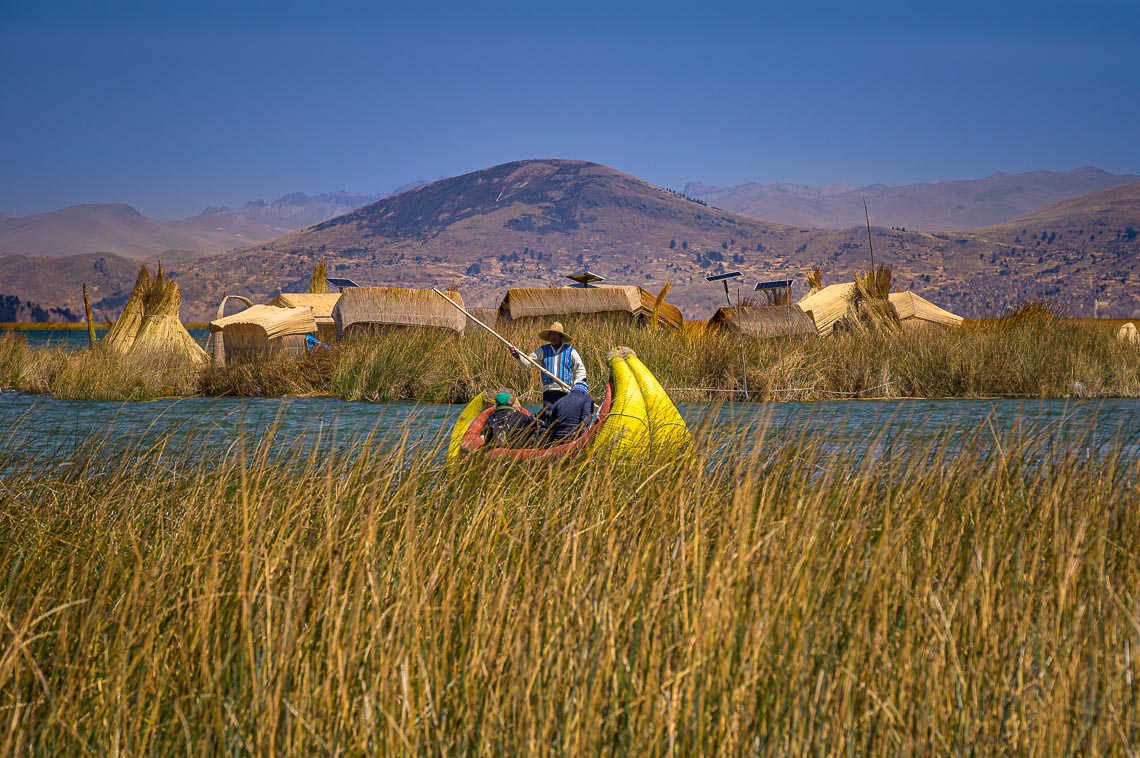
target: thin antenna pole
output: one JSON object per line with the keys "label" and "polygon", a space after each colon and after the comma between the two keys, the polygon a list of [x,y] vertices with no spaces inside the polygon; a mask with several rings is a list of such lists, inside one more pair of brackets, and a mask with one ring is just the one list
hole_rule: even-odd
{"label": "thin antenna pole", "polygon": [[[742,366],[743,387],[745,400],[749,400],[749,394],[747,373],[746,356],[744,341],[744,332],[742,327],[739,332]],[[737,297],[737,319],[739,327],[742,316],[741,307],[740,284],[738,284]],[[729,295],[728,288],[728,282],[724,281],[726,297]],[[730,297],[727,297],[730,307],[733,305]]]}
{"label": "thin antenna pole", "polygon": [[871,237],[871,231],[869,221],[869,213],[866,201],[864,196],[863,201],[865,212],[866,224],[868,239],[868,243],[870,252],[871,270],[874,271],[875,265],[873,255],[873,247]]}

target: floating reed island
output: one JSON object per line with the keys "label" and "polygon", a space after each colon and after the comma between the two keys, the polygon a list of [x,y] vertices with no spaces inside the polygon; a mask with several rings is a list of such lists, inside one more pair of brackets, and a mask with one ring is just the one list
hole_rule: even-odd
{"label": "floating reed island", "polygon": [[[970,323],[911,292],[892,292],[891,269],[881,266],[848,282],[824,286],[818,269],[809,276],[812,291],[792,304],[789,289],[722,309],[708,322],[684,321],[681,311],[667,301],[668,285],[656,295],[636,286],[517,288],[508,291],[497,309],[468,309],[468,313],[527,351],[541,342],[536,333],[555,319],[562,322],[585,360],[595,396],[604,388],[605,355],[617,345],[633,348],[676,401],[942,397],[1140,397],[1140,348],[1126,324],[1064,319],[1046,303],[1030,302],[998,319]],[[93,351],[32,350],[10,334],[0,340],[0,386],[68,398],[139,399],[200,394],[253,396],[330,395],[347,399],[465,402],[489,387],[509,387],[531,401],[537,397],[538,380],[520,368],[500,342],[431,290],[351,286],[341,293],[283,293],[264,305],[231,294],[222,299],[206,351],[198,346],[178,321],[179,289],[161,271],[153,278],[144,267],[121,317]],[[443,294],[462,306],[462,292],[449,290]],[[245,308],[226,315],[236,301]]]}

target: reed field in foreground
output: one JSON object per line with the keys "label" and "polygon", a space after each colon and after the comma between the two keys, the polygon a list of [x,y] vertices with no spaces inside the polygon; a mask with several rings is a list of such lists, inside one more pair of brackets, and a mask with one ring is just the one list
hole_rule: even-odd
{"label": "reed field in foreground", "polygon": [[[1140,397],[1140,347],[1117,341],[1114,326],[1046,317],[981,322],[954,329],[934,327],[895,334],[871,331],[766,340],[745,337],[743,366],[740,338],[690,321],[682,331],[655,330],[617,322],[566,318],[565,323],[588,367],[592,392],[600,396],[607,376],[606,353],[618,344],[632,347],[677,401],[743,399],[745,367],[750,400],[807,400],[849,398],[948,397]],[[524,370],[493,337],[474,326],[461,336],[448,331],[394,328],[307,355],[278,354],[192,371],[160,356],[133,356],[131,360],[56,349],[31,349],[16,335],[0,335],[0,386],[47,393],[67,399],[144,399],[169,395],[268,396],[328,394],[350,400],[414,400],[426,402],[465,402],[482,389],[508,387],[538,398],[538,373]],[[546,325],[502,326],[503,336],[528,352],[540,343],[535,333]]]}
{"label": "reed field in foreground", "polygon": [[90,441],[71,461],[28,462],[7,433],[0,454],[0,752],[128,754],[858,754],[915,753],[1128,754],[1140,739],[1138,648],[1140,644],[1140,474],[1135,437],[1107,450],[1037,434],[997,434],[988,426],[901,449],[873,430],[853,441],[808,435],[775,441],[760,426],[725,450],[717,430],[699,430],[692,458],[626,467],[604,464],[442,467],[442,441],[410,448],[398,429],[381,438],[275,440],[274,431],[218,449],[160,439],[124,454]]}

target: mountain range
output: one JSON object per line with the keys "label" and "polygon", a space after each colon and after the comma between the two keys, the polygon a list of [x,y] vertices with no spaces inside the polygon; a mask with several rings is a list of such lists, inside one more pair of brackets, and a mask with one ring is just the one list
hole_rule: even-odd
{"label": "mountain range", "polygon": [[394,193],[371,195],[340,192],[310,196],[299,192],[286,195],[270,203],[260,200],[245,202],[238,211],[222,206],[209,206],[198,215],[182,220],[159,220],[146,217],[128,204],[86,204],[29,216],[0,215],[0,253],[16,253],[43,256],[62,256],[89,253],[111,254],[142,260],[182,261],[210,255],[278,237],[290,231],[309,226],[423,184],[416,182],[397,189]]}
{"label": "mountain range", "polygon": [[918,231],[968,230],[996,225],[1070,198],[1140,181],[1140,175],[1114,175],[1091,166],[1067,172],[1043,171],[1015,174],[997,173],[981,179],[931,182],[901,186],[874,185],[858,188],[846,184],[812,188],[800,185],[751,183],[721,188],[690,181],[683,193],[721,209],[747,216],[790,225],[836,229],[864,225],[866,203],[872,224]]}
{"label": "mountain range", "polygon": [[[704,282],[705,275],[740,269],[749,280],[794,276],[820,264],[828,282],[845,280],[869,264],[868,231],[862,223],[843,229],[812,228],[754,219],[712,207],[699,197],[668,190],[594,162],[555,159],[518,161],[418,186],[307,227],[215,255],[162,258],[182,286],[184,319],[209,319],[222,293],[245,294],[262,301],[281,291],[304,290],[316,262],[325,261],[331,272],[366,285],[459,287],[470,305],[495,306],[507,287],[564,283],[564,275],[585,268],[603,274],[610,283],[636,283],[654,291],[671,281],[671,297],[691,319],[707,317],[724,299],[723,290]],[[1072,198],[990,226],[949,233],[931,233],[874,224],[870,234],[875,261],[892,265],[899,285],[968,317],[987,315],[1029,298],[1047,295],[1076,315],[1091,314],[1094,299],[1110,304],[1100,314],[1130,317],[1140,313],[1140,182]],[[97,318],[111,318],[133,279],[134,266],[123,255],[86,253],[87,257],[38,257],[37,290],[0,255],[1,295],[17,295],[44,308],[79,313],[78,286],[98,274]],[[209,230],[208,218],[235,212],[216,209],[195,218]],[[223,221],[212,232],[247,233]],[[832,188],[818,198],[844,197],[851,190]],[[98,266],[123,280],[117,285],[97,270]],[[9,249],[6,236],[0,232],[0,251]]]}

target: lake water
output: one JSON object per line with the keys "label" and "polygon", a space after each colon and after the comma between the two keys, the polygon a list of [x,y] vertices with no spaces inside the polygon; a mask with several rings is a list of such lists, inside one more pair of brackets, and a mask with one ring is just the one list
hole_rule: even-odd
{"label": "lake water", "polygon": [[[132,403],[53,400],[49,397],[8,391],[0,393],[0,472],[32,461],[53,462],[74,458],[96,439],[102,451],[131,449],[169,436],[173,447],[193,446],[196,451],[233,446],[236,441],[257,442],[273,428],[273,446],[297,452],[317,445],[324,449],[343,447],[370,434],[386,445],[404,444],[435,451],[449,433],[463,406],[352,402],[326,398],[265,399],[195,398]],[[1079,448],[1094,456],[1115,450],[1133,459],[1140,456],[1140,399],[1098,399],[1092,400],[932,400],[771,403],[680,404],[678,408],[703,446],[714,450],[745,451],[821,440],[836,451],[858,451],[881,455],[901,454],[930,440],[951,451],[976,436],[985,443],[1002,444],[1003,439],[1035,440],[1041,450]]]}
{"label": "lake water", "polygon": [[[47,347],[59,347],[70,350],[86,349],[88,345],[88,335],[86,329],[9,329],[0,327],[0,336],[8,332],[24,336],[30,345],[38,348]],[[204,346],[209,333],[208,329],[192,329],[188,332],[199,344]],[[102,338],[106,333],[106,327],[96,327],[96,338]]]}

